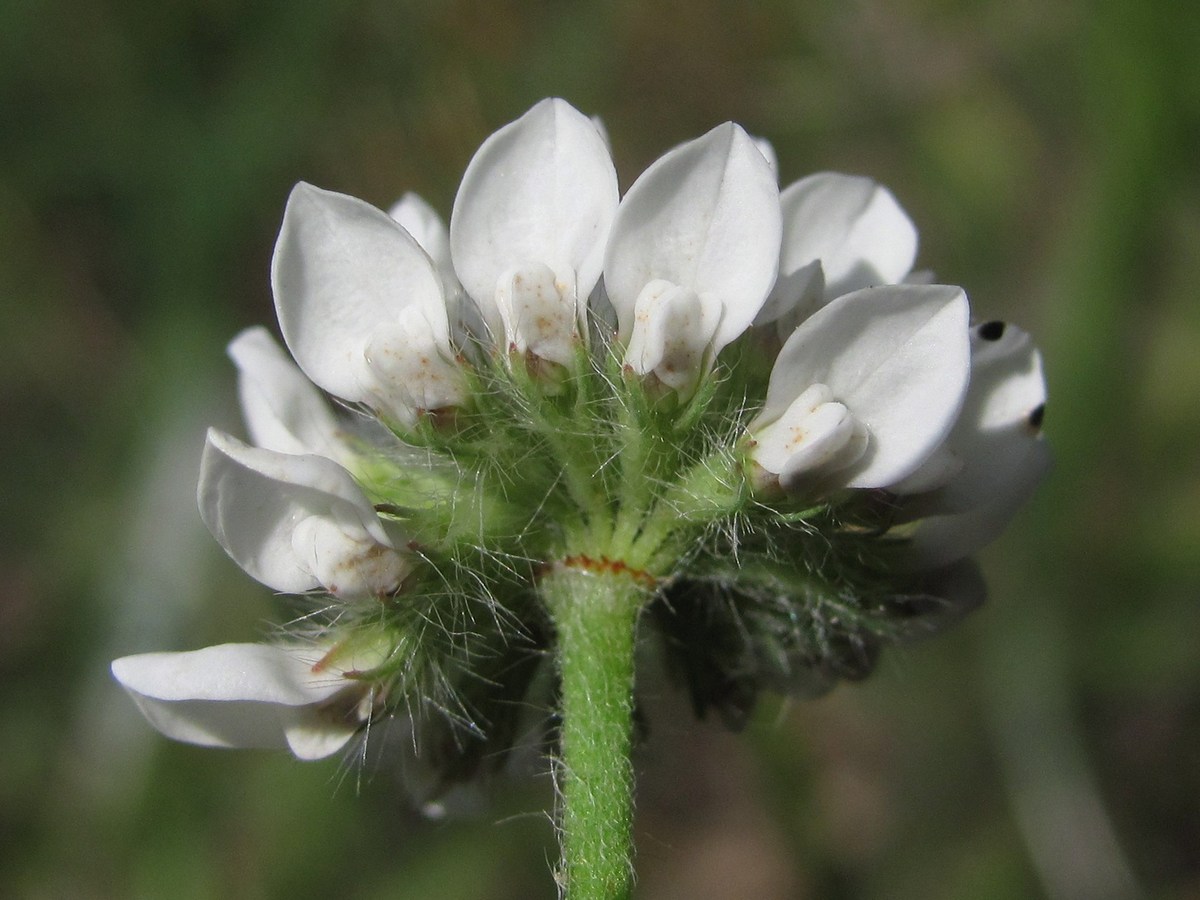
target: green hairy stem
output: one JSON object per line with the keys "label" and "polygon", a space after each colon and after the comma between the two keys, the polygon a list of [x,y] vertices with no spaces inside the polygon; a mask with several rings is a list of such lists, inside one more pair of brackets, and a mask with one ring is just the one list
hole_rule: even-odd
{"label": "green hairy stem", "polygon": [[570,900],[606,900],[628,897],[632,879],[632,800],[634,780],[630,756],[632,730],[634,645],[638,613],[650,590],[641,575],[609,561],[573,558],[549,571],[540,586],[557,629],[557,658],[562,688],[560,750],[557,775],[561,799],[560,820],[562,854],[558,878],[563,895]]}

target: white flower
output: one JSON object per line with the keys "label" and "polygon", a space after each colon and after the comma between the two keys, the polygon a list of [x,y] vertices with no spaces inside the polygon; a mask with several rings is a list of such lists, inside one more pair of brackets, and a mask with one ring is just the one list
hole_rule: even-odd
{"label": "white flower", "polygon": [[313,647],[279,647],[262,644],[225,644],[183,653],[151,653],[119,658],[111,664],[113,675],[129,693],[149,722],[165,735],[176,740],[211,747],[288,748],[300,759],[320,759],[342,748],[370,715],[373,699],[365,683],[346,676],[354,672],[353,662]]}
{"label": "white flower", "polygon": [[376,512],[350,473],[329,459],[315,455],[293,455],[252,447],[210,428],[202,460],[198,496],[202,518],[221,546],[251,577],[280,592],[299,593],[320,588],[340,597],[387,594],[395,591],[412,566],[407,554],[397,551]]}
{"label": "white flower", "polygon": [[604,246],[618,201],[617,179],[605,139],[594,123],[561,99],[547,99],[489,137],[470,161],[456,197],[450,223],[450,242],[454,265],[464,289],[476,304],[495,342],[504,341],[504,349],[565,365],[570,364],[581,336],[586,336],[586,301],[600,277]]}
{"label": "white flower", "polygon": [[465,397],[464,381],[451,340],[442,273],[415,239],[390,216],[360,200],[300,183],[290,194],[273,260],[271,278],[282,335],[298,365],[313,382],[335,396],[363,404],[402,424],[410,424],[420,412],[459,405]]}
{"label": "white flower", "polygon": [[772,168],[757,145],[738,125],[727,123],[666,153],[640,176],[622,200],[614,222],[604,264],[605,288],[618,317],[618,339],[626,345],[625,364],[638,374],[657,378],[662,384],[688,395],[721,349],[741,334],[753,321],[774,282],[778,265],[781,228],[778,190]]}
{"label": "white flower", "polygon": [[263,449],[292,454],[319,454],[344,464],[353,458],[342,428],[324,397],[291,360],[265,328],[257,325],[242,332],[228,345],[228,352],[239,372],[238,391],[244,419],[254,444]]}
{"label": "white flower", "polygon": [[760,325],[776,322],[780,335],[785,338],[796,325],[821,306],[840,295],[871,286],[902,283],[910,274],[917,250],[917,230],[889,190],[869,178],[824,171],[801,179],[781,191],[780,199],[783,216],[783,232],[779,277],[754,324]]}
{"label": "white flower", "polygon": [[914,472],[945,439],[959,412],[970,376],[967,299],[961,288],[902,285],[859,290],[836,299],[801,323],[781,349],[771,374],[764,409],[750,426],[753,460],[788,488],[800,479],[837,473],[839,485],[854,488],[889,487]]}

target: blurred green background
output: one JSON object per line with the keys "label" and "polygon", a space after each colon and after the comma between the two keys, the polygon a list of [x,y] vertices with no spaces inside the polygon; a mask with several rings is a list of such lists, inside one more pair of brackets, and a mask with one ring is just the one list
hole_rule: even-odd
{"label": "blurred green background", "polygon": [[646,677],[652,733],[638,756],[640,898],[1200,898],[1200,35],[1191,4],[933,0],[449,2],[243,3],[232,0],[7,0],[0,8],[0,814],[0,896],[26,898],[552,898],[548,779],[498,785],[486,805],[439,822],[420,817],[392,773],[262,753],[204,751],[159,739],[107,676],[114,655],[256,638],[280,611],[207,537],[194,506],[195,473],[206,424],[240,429],[224,343],[244,325],[272,322],[268,261],[287,191],[300,178],[384,205],[413,188],[448,214],[459,176],[480,140],[545,95],[560,95],[606,121],[624,186],[665,148],[731,118],[775,143],[785,183],[820,168],[870,174],[891,186],[922,229],[919,264],[968,289],[978,316],[1015,319],[1035,334],[1045,352],[1051,396],[1047,425],[1058,466],[1037,499],[984,558],[993,598],[962,627],[923,646],[891,652],[871,680],[815,702],[765,709],[746,735],[691,720],[666,686]]}

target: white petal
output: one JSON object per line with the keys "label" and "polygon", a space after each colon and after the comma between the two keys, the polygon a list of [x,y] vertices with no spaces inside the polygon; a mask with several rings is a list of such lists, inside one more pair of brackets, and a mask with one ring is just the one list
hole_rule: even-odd
{"label": "white petal", "polygon": [[969,378],[968,303],[961,289],[944,286],[893,286],[861,290],[834,300],[799,326],[782,348],[771,374],[764,410],[751,426],[752,433],[781,417],[796,398],[813,385],[822,384],[868,429],[870,440],[862,459],[846,472],[848,487],[886,487],[912,473],[943,442],[959,411]]}
{"label": "white petal", "polygon": [[604,139],[592,121],[559,98],[540,101],[524,115],[487,138],[468,165],[454,203],[450,227],[452,255],[459,279],[496,335],[502,333],[494,298],[500,277],[514,269],[532,264],[547,265],[561,281],[575,280],[581,298],[586,298],[599,279],[605,243],[618,200],[616,173]]}
{"label": "white petal", "polygon": [[945,485],[963,470],[963,461],[950,447],[953,441],[949,437],[946,442],[935,450],[918,469],[900,481],[890,486],[889,490],[898,495],[918,494],[934,490]]}
{"label": "white petal", "polygon": [[336,711],[350,708],[350,704],[330,703],[339,692],[359,690],[358,685],[328,671],[313,671],[322,651],[311,648],[283,648],[260,644],[224,644],[186,653],[151,653],[122,658],[112,662],[112,674],[128,691],[151,724],[164,735],[180,741],[217,747],[276,748],[289,747],[289,732],[310,734],[307,758],[317,758],[317,744],[321,755],[330,755],[346,743],[357,729],[359,722]]}
{"label": "white petal", "polygon": [[635,324],[637,298],[648,283],[660,279],[718,299],[725,308],[713,343],[716,352],[742,333],[752,322],[776,277],[781,223],[775,174],[755,143],[739,126],[727,122],[697,139],[671,150],[647,169],[632,186],[618,209],[605,261],[605,282],[608,295],[618,314],[621,340],[628,341]]}
{"label": "white petal", "polygon": [[294,551],[293,534],[297,524],[313,515],[329,521],[346,533],[342,561],[352,553],[371,556],[387,554],[395,577],[392,583],[369,585],[371,594],[394,590],[406,569],[406,561],[392,550],[392,544],[370,502],[347,471],[327,458],[311,455],[291,455],[250,447],[223,433],[210,429],[202,459],[198,496],[202,518],[222,547],[251,577],[281,592],[302,592],[322,587],[336,593],[346,593],[345,586],[328,580],[328,571],[314,571],[309,559]]}
{"label": "white petal", "polygon": [[638,327],[633,327],[624,362],[640,375],[653,374],[659,381],[684,395],[690,394],[697,378],[711,361],[713,337],[719,328],[723,310],[719,301],[710,295],[698,296],[692,290],[659,280],[647,285],[637,299],[634,312]]}
{"label": "white petal", "polygon": [[602,118],[598,115],[593,115],[589,119],[596,129],[609,153],[611,157],[612,146],[610,136]]}
{"label": "white petal", "polygon": [[[759,326],[773,323],[780,342],[785,341],[798,326],[825,303],[825,280],[820,261],[814,261],[808,265],[786,274],[781,272],[772,290],[771,295],[754,323]],[[787,297],[787,303],[771,305],[776,297]]]}
{"label": "white petal", "polygon": [[766,470],[778,475],[785,488],[801,477],[843,468],[856,462],[865,451],[868,439],[865,428],[844,405],[835,401],[831,390],[824,384],[815,384],[804,391],[788,408],[782,417],[755,432],[754,460]]}
{"label": "white petal", "polygon": [[965,512],[926,518],[918,523],[911,537],[911,564],[917,568],[936,568],[965,557],[981,549],[1000,535],[1012,518],[1030,497],[1051,466],[1051,457],[1046,441],[1041,440],[1030,443],[1026,452],[1011,472],[1009,479],[1002,490],[994,494],[985,502]]}
{"label": "white petal", "polygon": [[809,176],[787,187],[780,196],[783,213],[783,235],[780,266],[780,281],[758,317],[759,324],[783,317],[802,294],[804,285],[794,283],[794,275],[819,261],[825,275],[825,299],[870,286],[900,283],[910,271],[917,251],[917,229],[888,190],[869,178],[826,172]]}
{"label": "white petal", "polygon": [[528,352],[537,357],[566,366],[571,364],[580,338],[580,310],[577,306],[575,284],[561,281],[549,267],[541,264],[530,264],[503,274],[497,283],[496,304],[508,351],[523,354]]}
{"label": "white petal", "polygon": [[412,567],[389,546],[377,542],[354,521],[347,518],[342,508],[329,515],[313,515],[300,520],[292,530],[291,547],[296,558],[328,592],[337,596],[351,597],[377,595],[392,592]]}
{"label": "white petal", "polygon": [[364,360],[364,350],[377,328],[396,322],[407,310],[415,310],[429,328],[429,338],[448,357],[454,357],[449,344],[449,326],[440,276],[432,261],[411,236],[388,215],[360,200],[300,183],[291,192],[272,263],[272,280],[277,311],[284,339],[301,369],[320,387],[344,399],[377,406],[388,405]]}
{"label": "white petal", "polygon": [[408,233],[428,255],[440,270],[453,275],[448,228],[435,210],[424,199],[414,192],[406,192],[388,211],[388,215],[404,228]]}
{"label": "white petal", "polygon": [[419,308],[411,307],[402,311],[396,321],[383,324],[375,329],[363,349],[363,359],[368,376],[373,385],[377,408],[390,414],[402,424],[411,424],[418,412],[458,405],[466,398],[466,388],[463,373],[457,361],[448,356],[446,348],[436,337],[437,329],[430,324]]}
{"label": "white petal", "polygon": [[778,159],[776,151],[770,141],[765,138],[755,136],[753,139],[755,144],[765,159],[778,180]]}
{"label": "white petal", "polygon": [[288,749],[300,760],[311,761],[326,758],[344,747],[357,730],[357,725],[343,724],[337,719],[344,716],[345,712],[330,710],[331,715],[324,715],[316,711],[285,724],[284,733]]}
{"label": "white petal", "polygon": [[[958,462],[957,470],[931,485],[940,488],[926,498],[913,498],[921,510],[941,513],[960,512],[990,500],[1006,488],[1025,459],[1030,444],[1041,439],[1040,423],[1046,400],[1046,389],[1040,356],[1028,334],[1014,326],[992,321],[971,329],[971,379],[961,413],[942,450],[935,456],[946,455]],[[931,486],[909,479],[895,488],[897,493],[915,493]],[[927,463],[912,478],[926,474]]]}
{"label": "white petal", "polygon": [[461,343],[465,334],[462,321],[464,312],[462,305],[463,290],[453,266],[448,228],[437,212],[417,193],[407,192],[389,209],[388,214],[401,225],[429,256],[435,265],[441,277],[448,320],[454,337]]}
{"label": "white petal", "polygon": [[314,453],[336,459],[349,455],[337,420],[322,394],[291,360],[265,328],[257,325],[242,332],[228,345],[228,353],[239,370],[238,391],[247,428],[255,444],[265,449],[294,454]]}

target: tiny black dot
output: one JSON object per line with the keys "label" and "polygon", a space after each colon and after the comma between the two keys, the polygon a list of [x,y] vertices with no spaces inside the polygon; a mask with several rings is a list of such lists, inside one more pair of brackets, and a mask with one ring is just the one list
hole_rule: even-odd
{"label": "tiny black dot", "polygon": [[1000,321],[990,321],[982,324],[978,328],[978,333],[981,338],[988,341],[997,341],[1003,336],[1006,326],[1004,322]]}
{"label": "tiny black dot", "polygon": [[1030,413],[1028,421],[1030,425],[1035,429],[1040,429],[1043,422],[1045,410],[1045,403],[1039,405]]}

